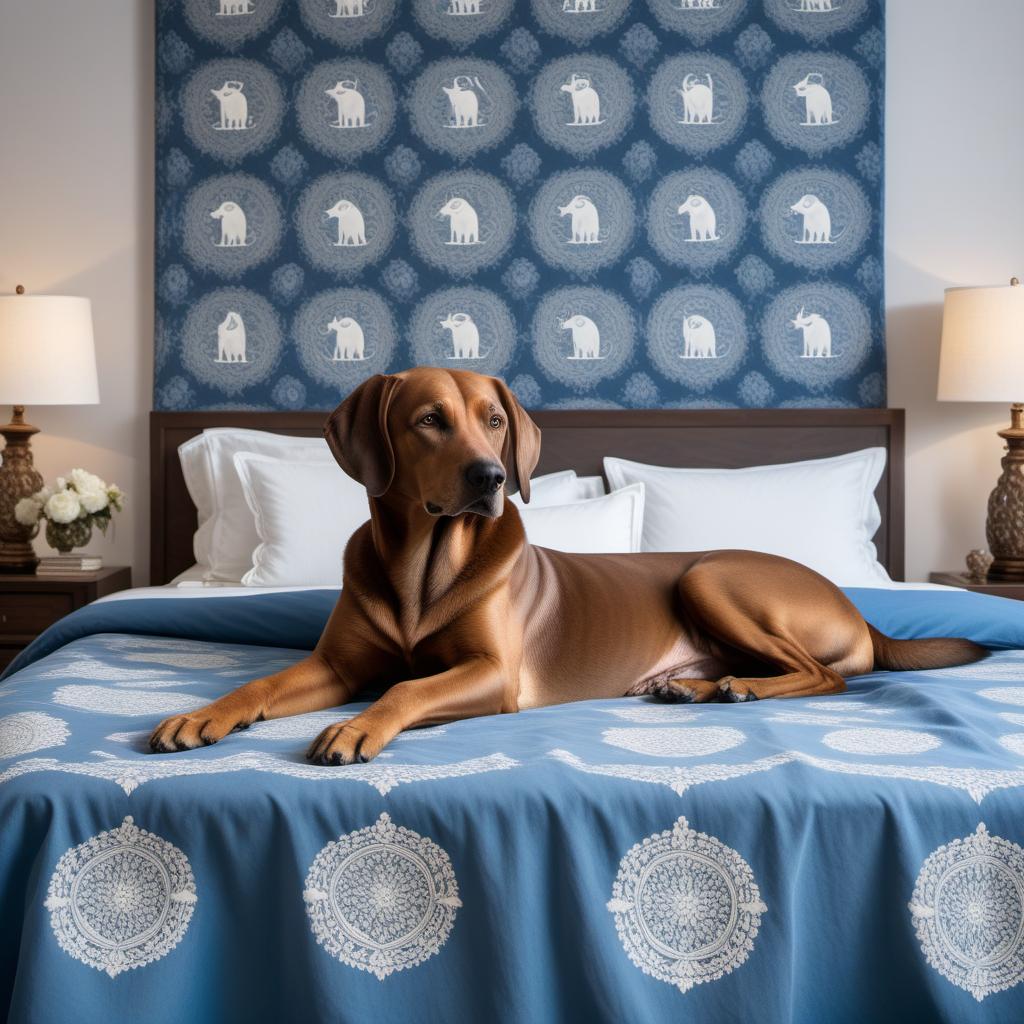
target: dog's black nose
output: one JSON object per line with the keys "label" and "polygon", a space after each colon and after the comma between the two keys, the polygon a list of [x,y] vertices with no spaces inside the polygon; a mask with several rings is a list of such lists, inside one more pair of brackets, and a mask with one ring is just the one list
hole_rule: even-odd
{"label": "dog's black nose", "polygon": [[485,494],[495,493],[505,483],[505,473],[503,468],[500,464],[486,460],[479,460],[470,464],[465,471],[465,478],[469,485],[475,490]]}

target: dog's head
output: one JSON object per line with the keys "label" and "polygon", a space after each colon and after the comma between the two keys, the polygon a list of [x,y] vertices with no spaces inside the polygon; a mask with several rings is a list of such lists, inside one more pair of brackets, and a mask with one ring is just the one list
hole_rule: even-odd
{"label": "dog's head", "polygon": [[376,375],[361,385],[331,414],[325,425],[325,437],[342,470],[364,485],[372,498],[392,494],[418,504],[430,514],[453,516],[468,512],[494,518],[502,514],[504,493],[521,492],[524,501],[529,501],[529,480],[540,454],[540,432],[503,381],[471,372],[423,367],[392,375]]}

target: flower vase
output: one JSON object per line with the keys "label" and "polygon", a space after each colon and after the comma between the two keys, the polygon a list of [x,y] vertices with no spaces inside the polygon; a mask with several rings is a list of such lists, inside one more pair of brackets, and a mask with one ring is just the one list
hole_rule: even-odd
{"label": "flower vase", "polygon": [[45,535],[48,544],[62,554],[69,554],[75,548],[83,547],[88,544],[91,538],[92,530],[91,522],[87,519],[77,519],[69,523],[57,523],[48,520],[46,524]]}

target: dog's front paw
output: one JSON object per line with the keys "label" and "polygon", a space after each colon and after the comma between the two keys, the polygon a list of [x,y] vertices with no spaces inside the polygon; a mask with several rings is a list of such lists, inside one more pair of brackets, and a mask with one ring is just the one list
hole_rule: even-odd
{"label": "dog's front paw", "polygon": [[336,723],[324,729],[308,749],[306,756],[311,762],[323,765],[341,766],[367,762],[376,757],[400,729],[391,729],[383,723],[375,720],[369,713],[363,713],[349,720]]}
{"label": "dog's front paw", "polygon": [[213,704],[193,712],[171,716],[159,724],[150,736],[149,745],[153,752],[164,753],[188,750],[215,743],[236,729],[247,728],[250,723],[239,719],[238,715],[215,709]]}

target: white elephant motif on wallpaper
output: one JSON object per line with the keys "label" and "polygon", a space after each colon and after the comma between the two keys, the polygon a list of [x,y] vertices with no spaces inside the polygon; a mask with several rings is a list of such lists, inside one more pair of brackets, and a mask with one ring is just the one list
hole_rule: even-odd
{"label": "white elephant motif on wallpaper", "polygon": [[597,208],[591,199],[584,195],[575,195],[567,205],[558,207],[560,217],[571,216],[571,237],[567,244],[599,244],[601,240],[599,236],[599,216]]}
{"label": "white elephant motif on wallpaper", "polygon": [[703,316],[694,314],[685,316],[682,329],[684,343],[683,352],[681,358],[688,359],[698,359],[717,358],[717,342],[715,329],[713,323]]}
{"label": "white elephant motif on wallpaper", "polygon": [[679,123],[690,125],[706,125],[717,123],[714,113],[714,83],[710,73],[705,73],[706,82],[701,82],[698,74],[687,74],[683,80],[681,88],[677,90],[683,101],[683,118]]}
{"label": "white elephant motif on wallpaper", "polygon": [[247,222],[245,212],[239,204],[231,201],[224,201],[209,216],[220,221],[220,240],[214,243],[217,247],[243,247],[247,245]]}
{"label": "white elephant motif on wallpaper", "polygon": [[347,199],[342,198],[326,211],[327,217],[337,220],[338,238],[334,245],[340,247],[352,247],[365,246],[367,242],[364,216],[356,204]]}
{"label": "white elephant motif on wallpaper", "polygon": [[562,7],[562,12],[571,14],[582,13],[595,13],[605,8],[598,7],[597,0],[563,0]]}
{"label": "white elephant motif on wallpaper", "polygon": [[244,83],[240,81],[233,81],[229,80],[219,89],[210,89],[211,93],[219,100],[219,122],[212,126],[215,130],[230,131],[247,129],[253,127],[253,122],[248,113],[248,100],[244,93]]}
{"label": "white elephant motif on wallpaper", "polygon": [[717,232],[717,217],[713,208],[705,197],[698,195],[690,195],[677,209],[678,215],[689,217],[689,242],[704,242],[721,240]]}
{"label": "white elephant motif on wallpaper", "polygon": [[576,360],[589,360],[605,358],[600,353],[601,343],[600,332],[596,323],[590,318],[581,314],[577,314],[559,322],[560,329],[571,331],[573,351],[572,355],[566,358]]}
{"label": "white elephant motif on wallpaper", "polygon": [[329,122],[330,127],[334,127],[346,129],[367,127],[366,108],[365,98],[359,90],[357,80],[343,80],[337,82],[333,89],[325,90],[325,94],[333,98],[337,103],[338,118],[337,122]]}
{"label": "white elephant motif on wallpaper", "polygon": [[451,107],[451,119],[446,126],[458,129],[482,127],[487,123],[479,119],[480,100],[476,90],[487,97],[486,90],[477,77],[458,75],[453,80],[451,86],[441,86],[442,90],[447,97]]}
{"label": "white elephant motif on wallpaper", "polygon": [[365,0],[335,0],[335,11],[327,16],[333,19],[361,17],[366,14],[366,4]]}
{"label": "white elephant motif on wallpaper", "polygon": [[706,10],[719,9],[722,5],[715,0],[679,0],[679,9],[684,10]]}
{"label": "white elephant motif on wallpaper", "polygon": [[799,0],[795,5],[791,4],[787,5],[790,10],[800,13],[829,13],[841,9],[833,0]]}
{"label": "white elephant motif on wallpaper", "polygon": [[452,197],[438,212],[437,216],[442,218],[447,217],[449,221],[449,245],[470,245],[481,244],[479,228],[479,218],[476,210],[466,199],[459,197]]}
{"label": "white elephant motif on wallpaper", "polygon": [[790,323],[796,329],[803,330],[803,349],[801,358],[832,358],[832,336],[830,323],[818,313],[805,313],[805,308],[801,307],[800,311]]}
{"label": "white elephant motif on wallpaper", "polygon": [[439,321],[440,325],[451,332],[452,350],[452,355],[446,358],[457,359],[481,359],[479,330],[472,317],[466,313],[461,312],[451,314]]}
{"label": "white elephant motif on wallpaper", "polygon": [[247,363],[246,350],[246,329],[241,315],[233,311],[228,311],[223,321],[217,327],[217,348],[218,354],[215,361],[219,363],[236,362]]}
{"label": "white elephant motif on wallpaper", "polygon": [[589,77],[579,75],[573,72],[569,81],[560,86],[560,91],[569,94],[572,100],[573,120],[566,126],[591,126],[603,124],[600,111],[600,98]]}
{"label": "white elephant motif on wallpaper", "polygon": [[254,9],[252,0],[219,0],[218,9],[215,16],[232,16],[249,15],[254,13]]}
{"label": "white elephant motif on wallpaper", "polygon": [[833,238],[830,212],[826,204],[814,194],[805,194],[799,201],[790,207],[791,211],[803,217],[801,238],[794,240],[799,244],[833,244],[841,237],[842,231]]}
{"label": "white elephant motif on wallpaper", "polygon": [[335,342],[331,360],[335,362],[344,361],[361,361],[365,359],[365,339],[364,332],[358,321],[348,316],[339,317],[335,316],[327,325],[327,329],[323,333],[335,332]]}
{"label": "white elephant motif on wallpaper", "polygon": [[834,116],[831,94],[823,84],[824,80],[822,75],[818,73],[809,73],[799,82],[792,86],[797,95],[805,100],[805,120],[801,123],[805,126],[813,126],[830,125],[836,123],[839,119]]}

